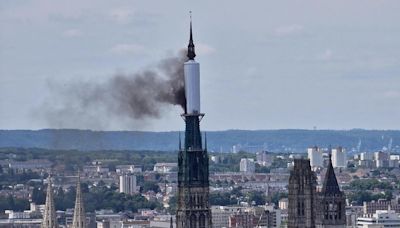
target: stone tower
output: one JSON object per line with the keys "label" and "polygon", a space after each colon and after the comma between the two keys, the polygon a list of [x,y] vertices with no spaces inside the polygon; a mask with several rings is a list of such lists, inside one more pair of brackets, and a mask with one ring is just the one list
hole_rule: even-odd
{"label": "stone tower", "polygon": [[318,206],[317,204],[318,212],[318,216],[317,227],[324,228],[329,228],[340,227],[344,228],[346,226],[345,205],[345,197],[344,193],[340,190],[332,164],[331,156],[330,154],[328,167],[326,172],[321,193],[319,195]]}
{"label": "stone tower", "polygon": [[185,143],[184,148],[180,148],[178,159],[178,204],[176,216],[176,228],[211,228],[211,212],[209,202],[209,170],[207,149],[202,147],[202,139],[200,131],[200,120],[205,115],[200,113],[199,80],[200,75],[199,70],[199,64],[194,60],[195,56],[195,52],[192,33],[192,23],[190,23],[190,36],[187,55],[188,60],[184,65],[185,80],[186,110],[182,116],[185,121]]}
{"label": "stone tower", "polygon": [[314,173],[311,169],[310,162],[308,159],[294,159],[294,167],[290,174],[289,180],[288,209],[288,228],[311,228],[315,227],[316,211],[315,207],[316,191],[316,177]]}
{"label": "stone tower", "polygon": [[78,172],[78,178],[76,192],[76,198],[74,212],[72,227],[73,228],[86,228],[86,217],[82,195],[80,179],[80,175]]}
{"label": "stone tower", "polygon": [[49,175],[48,180],[48,184],[46,198],[45,208],[42,221],[41,228],[56,228],[60,227],[58,225],[56,213],[55,209],[53,193],[51,177]]}

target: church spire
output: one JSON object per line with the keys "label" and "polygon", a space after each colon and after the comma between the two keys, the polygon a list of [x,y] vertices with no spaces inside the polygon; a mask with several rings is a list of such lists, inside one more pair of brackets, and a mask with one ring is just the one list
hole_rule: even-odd
{"label": "church spire", "polygon": [[179,150],[182,150],[181,141],[181,134],[179,131]]}
{"label": "church spire", "polygon": [[204,144],[204,150],[207,151],[207,135],[205,131],[204,133],[204,139],[205,137]]}
{"label": "church spire", "polygon": [[326,195],[333,194],[339,194],[341,193],[334,170],[333,165],[332,167],[331,151],[329,154],[329,162],[325,176],[325,178],[323,184],[322,193]]}
{"label": "church spire", "polygon": [[190,60],[194,60],[195,56],[196,56],[195,52],[195,48],[193,40],[192,27],[192,13],[190,10],[190,36],[188,48],[187,56],[189,59]]}
{"label": "church spire", "polygon": [[84,208],[84,203],[83,205],[81,186],[80,177],[80,173],[78,170],[78,178],[76,190],[76,199],[75,204],[74,215],[73,219],[72,228],[86,228],[86,216]]}
{"label": "church spire", "polygon": [[46,198],[45,208],[42,221],[41,228],[58,228],[57,218],[55,209],[53,193],[51,177],[50,175],[48,178],[48,184]]}

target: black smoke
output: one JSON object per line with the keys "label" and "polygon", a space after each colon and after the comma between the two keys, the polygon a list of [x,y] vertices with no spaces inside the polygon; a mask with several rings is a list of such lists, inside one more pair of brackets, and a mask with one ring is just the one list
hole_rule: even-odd
{"label": "black smoke", "polygon": [[100,129],[106,126],[101,121],[113,121],[112,118],[120,118],[139,122],[143,120],[153,119],[162,117],[162,113],[168,106],[175,105],[182,107],[185,113],[186,101],[184,86],[184,76],[183,65],[187,58],[182,50],[178,55],[163,59],[158,63],[147,69],[133,74],[116,74],[104,82],[100,83],[91,81],[88,82],[78,81],[60,86],[59,84],[50,83],[52,93],[51,100],[46,102],[44,110],[46,119],[52,127],[71,128],[83,128],[76,125],[82,124],[84,128],[91,128]]}

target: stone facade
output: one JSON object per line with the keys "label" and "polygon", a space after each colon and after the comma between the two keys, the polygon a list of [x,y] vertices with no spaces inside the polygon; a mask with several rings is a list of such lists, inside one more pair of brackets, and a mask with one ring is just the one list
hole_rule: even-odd
{"label": "stone facade", "polygon": [[55,207],[53,194],[52,183],[51,177],[49,176],[48,180],[48,184],[46,198],[45,208],[42,221],[41,228],[56,228],[60,227],[58,225],[56,212]]}
{"label": "stone facade", "polygon": [[291,172],[289,180],[288,211],[288,228],[311,228],[315,227],[316,210],[315,206],[316,192],[316,187],[317,183],[315,174],[311,170],[310,161],[305,159],[294,159],[294,167]]}
{"label": "stone facade", "polygon": [[84,206],[82,195],[80,179],[80,174],[78,174],[77,188],[76,191],[76,198],[74,212],[72,228],[85,228],[87,227],[86,220],[86,215],[85,211]]}
{"label": "stone facade", "polygon": [[326,172],[324,181],[321,193],[319,195],[319,199],[316,208],[318,208],[318,214],[317,227],[326,228],[336,227],[339,228],[341,227],[344,228],[346,224],[345,205],[345,197],[344,193],[340,190],[332,164],[331,156],[330,155],[328,167]]}
{"label": "stone facade", "polygon": [[185,148],[179,151],[178,166],[178,198],[177,223],[177,228],[206,228],[211,227],[211,213],[209,201],[209,182],[208,178],[209,174],[208,167],[208,158],[207,151],[202,149],[202,143],[199,125],[199,116],[186,116]]}
{"label": "stone facade", "polygon": [[[189,114],[185,113],[183,116],[185,121],[185,144],[183,149],[179,144],[180,149],[178,157],[178,201],[176,217],[176,228],[211,228],[212,226],[211,210],[209,202],[209,163],[205,140],[205,149],[203,149],[200,128],[200,119],[204,115],[196,112],[195,112]],[[192,32],[192,28],[190,25],[190,37],[187,56],[189,59],[194,61],[195,53]]]}
{"label": "stone facade", "polygon": [[303,159],[295,159],[294,163],[294,167],[291,172],[289,180],[288,211],[288,228],[312,228],[316,227],[321,228],[345,227],[346,222],[345,209],[345,195],[340,189],[333,168],[331,159],[330,158],[321,193],[316,191],[316,177],[314,172],[312,172],[309,160]]}

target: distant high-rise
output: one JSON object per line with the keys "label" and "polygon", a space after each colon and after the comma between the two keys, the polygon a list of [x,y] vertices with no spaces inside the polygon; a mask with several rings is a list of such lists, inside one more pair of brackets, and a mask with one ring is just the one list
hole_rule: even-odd
{"label": "distant high-rise", "polygon": [[316,206],[317,210],[318,217],[317,222],[317,227],[324,228],[343,228],[346,226],[345,203],[346,199],[344,193],[340,189],[336,177],[332,163],[331,156],[329,156],[329,162],[325,177],[323,184],[322,190],[319,195],[319,199]]}
{"label": "distant high-rise", "polygon": [[240,172],[250,173],[254,173],[255,171],[255,164],[254,159],[246,158],[242,158],[240,162]]}
{"label": "distant high-rise", "polygon": [[315,227],[316,211],[315,205],[316,195],[316,177],[313,171],[311,170],[310,161],[306,159],[294,159],[294,166],[290,173],[288,191],[289,189],[288,198],[288,228],[311,228]]}
{"label": "distant high-rise", "polygon": [[267,151],[263,150],[256,153],[257,163],[263,166],[271,166],[273,161],[273,157],[272,153],[271,153]]}
{"label": "distant high-rise", "polygon": [[204,115],[200,111],[200,69],[199,64],[194,59],[196,55],[193,41],[192,26],[190,22],[190,36],[187,54],[188,61],[184,63],[185,92],[186,98],[186,110],[182,117],[184,118],[186,126],[185,131],[185,143],[184,148],[179,148],[178,163],[178,192],[176,222],[176,228],[212,228],[211,212],[209,202],[209,160],[205,142],[205,149],[203,149],[202,143],[202,139],[200,131],[200,121]]}
{"label": "distant high-rise", "polygon": [[80,175],[78,172],[78,178],[76,192],[76,198],[74,212],[72,227],[73,228],[85,228],[87,227],[86,220],[86,215],[83,202],[82,195],[80,179]]}
{"label": "distant high-rise", "polygon": [[56,228],[60,227],[58,225],[57,219],[54,202],[53,192],[52,185],[52,181],[50,175],[48,178],[48,184],[46,198],[45,208],[42,221],[41,228]]}
{"label": "distant high-rise", "polygon": [[322,150],[316,146],[312,147],[307,149],[308,157],[309,161],[310,159],[310,163],[311,167],[322,167],[323,165],[323,161]]}
{"label": "distant high-rise", "polygon": [[137,193],[137,183],[136,176],[134,175],[128,174],[124,174],[119,177],[119,192],[122,193],[129,194],[131,195]]}
{"label": "distant high-rise", "polygon": [[332,149],[332,166],[335,168],[346,168],[347,166],[347,154],[345,149],[341,147],[337,147],[337,148]]}

